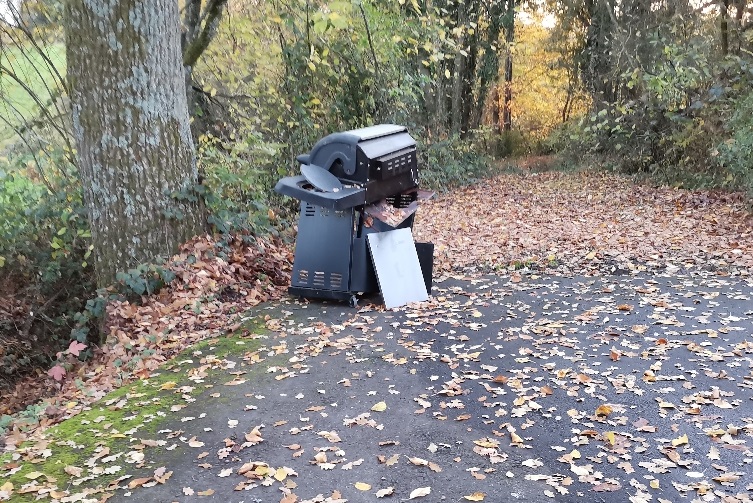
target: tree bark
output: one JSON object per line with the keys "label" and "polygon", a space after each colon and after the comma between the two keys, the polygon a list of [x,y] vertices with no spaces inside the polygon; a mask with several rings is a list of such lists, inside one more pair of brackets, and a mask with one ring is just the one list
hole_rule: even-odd
{"label": "tree bark", "polygon": [[194,190],[199,183],[188,116],[180,41],[178,4],[172,0],[70,0],[67,4],[66,44],[73,119],[73,129],[85,201],[93,239],[97,285],[102,287],[112,284],[118,272],[175,252],[180,244],[204,230],[205,221],[202,202]]}
{"label": "tree bark", "polygon": [[506,27],[506,43],[507,49],[505,62],[504,83],[504,94],[503,117],[503,131],[511,131],[512,127],[512,116],[511,112],[512,102],[512,88],[513,68],[512,45],[514,41],[515,10],[515,0],[507,0]]}
{"label": "tree bark", "polygon": [[468,2],[458,2],[456,24],[461,30],[458,36],[454,59],[451,92],[450,130],[453,135],[460,135],[463,126],[462,119],[462,105],[464,100],[469,98],[463,96],[464,87],[463,83],[466,76],[467,55],[463,55],[460,51],[465,49],[467,42],[468,6]]}
{"label": "tree bark", "polygon": [[721,47],[722,55],[726,56],[729,52],[729,27],[728,18],[729,4],[729,0],[723,0],[719,3],[720,9],[720,15]]}

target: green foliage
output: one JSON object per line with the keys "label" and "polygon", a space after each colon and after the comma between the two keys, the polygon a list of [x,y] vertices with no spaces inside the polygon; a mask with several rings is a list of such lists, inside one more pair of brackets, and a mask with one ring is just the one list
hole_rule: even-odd
{"label": "green foliage", "polygon": [[288,172],[283,168],[274,169],[275,161],[279,161],[279,154],[282,146],[265,142],[257,135],[251,135],[241,141],[234,141],[223,142],[217,138],[205,134],[200,140],[198,164],[203,176],[204,197],[209,211],[209,223],[219,232],[223,234],[234,232],[258,234],[267,232],[270,227],[268,202],[271,196],[273,187],[280,175]]}
{"label": "green foliage", "polygon": [[122,286],[121,290],[127,294],[139,296],[146,295],[150,295],[158,291],[166,284],[175,279],[175,274],[161,265],[153,262],[148,264],[142,264],[125,272],[121,272],[117,273],[117,281]]}
{"label": "green foliage", "polygon": [[491,175],[490,160],[479,154],[477,145],[469,141],[455,137],[425,145],[420,145],[419,150],[423,158],[423,169],[421,173],[421,185],[440,191],[446,191],[452,188],[473,183],[486,176]]}
{"label": "green foliage", "polygon": [[718,155],[717,160],[720,165],[729,171],[730,175],[738,185],[746,190],[749,196],[753,200],[753,91],[736,102],[736,109],[726,127],[731,136],[717,146]]}
{"label": "green foliage", "polygon": [[[581,118],[559,127],[546,142],[554,149],[563,149],[572,159],[593,154],[622,171],[651,177],[657,181],[678,186],[695,187],[745,188],[753,196],[751,169],[751,85],[753,81],[753,33],[743,27],[744,2],[701,7],[692,3],[652,3],[645,0],[628,0],[623,4],[570,2],[557,0],[549,3],[557,14],[558,24],[553,36],[562,47],[563,60],[568,60],[577,67],[580,82],[590,93],[593,104],[592,110]],[[729,12],[721,12],[721,5],[727,5]]]}
{"label": "green foliage", "polygon": [[[12,296],[29,311],[21,318],[7,317],[0,321],[0,336],[13,342],[2,351],[2,371],[7,377],[27,367],[49,362],[49,356],[67,344],[71,329],[75,326],[74,315],[82,308],[92,286],[92,268],[88,262],[91,252],[90,235],[79,191],[75,183],[69,184],[76,176],[71,167],[49,170],[57,175],[53,178],[41,179],[29,156],[20,156],[4,160],[0,172],[0,274],[6,279],[1,293]],[[61,166],[65,165],[60,154],[56,154]]]}

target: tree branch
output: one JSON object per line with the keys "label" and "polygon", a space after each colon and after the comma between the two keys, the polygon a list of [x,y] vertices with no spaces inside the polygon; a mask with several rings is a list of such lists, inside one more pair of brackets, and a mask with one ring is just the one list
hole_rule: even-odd
{"label": "tree branch", "polygon": [[371,33],[365,11],[361,2],[358,4],[360,11],[363,20],[372,57],[374,66],[375,76],[378,88],[380,82],[379,73],[379,67],[377,58],[372,39]]}
{"label": "tree branch", "polygon": [[189,67],[193,67],[216,34],[217,27],[222,15],[223,9],[227,3],[227,0],[210,0],[207,5],[204,12],[198,22],[203,23],[201,30],[192,40],[186,40],[187,44],[183,54],[183,65]]}

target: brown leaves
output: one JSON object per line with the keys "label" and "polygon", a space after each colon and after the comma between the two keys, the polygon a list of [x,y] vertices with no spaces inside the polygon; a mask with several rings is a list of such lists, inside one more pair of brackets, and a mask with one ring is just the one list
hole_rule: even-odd
{"label": "brown leaves", "polygon": [[[704,208],[677,213],[676,200],[697,197],[694,193],[665,188],[650,188],[629,183],[623,177],[597,172],[575,174],[548,172],[530,176],[502,174],[487,182],[454,191],[426,203],[416,227],[417,241],[433,241],[436,247],[435,268],[442,270],[489,263],[506,266],[517,261],[531,260],[541,267],[551,267],[553,262],[558,266],[581,272],[598,268],[603,257],[626,256],[637,262],[680,263],[700,264],[718,259],[712,250],[725,248],[731,239],[719,236],[746,236],[743,240],[735,239],[737,253],[724,257],[730,262],[743,267],[753,265],[753,241],[746,227],[745,208],[741,203],[731,203],[714,194],[703,194],[708,200]],[[556,249],[556,262],[549,260],[551,249]],[[651,287],[644,287],[643,292],[651,293]],[[707,243],[718,243],[710,248]]]}

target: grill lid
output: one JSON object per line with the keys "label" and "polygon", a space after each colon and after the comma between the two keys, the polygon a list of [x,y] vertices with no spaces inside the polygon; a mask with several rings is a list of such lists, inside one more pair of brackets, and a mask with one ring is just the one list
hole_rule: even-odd
{"label": "grill lid", "polygon": [[308,182],[319,190],[326,192],[337,192],[343,188],[342,184],[339,179],[330,172],[319,166],[306,164],[301,166],[301,172]]}

